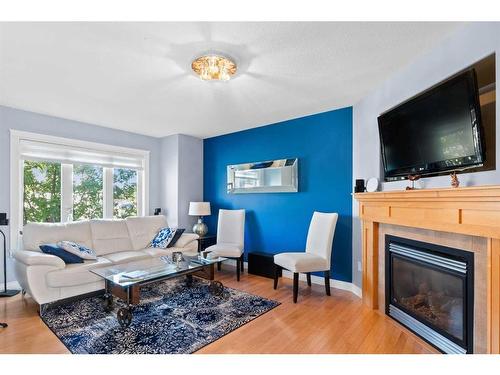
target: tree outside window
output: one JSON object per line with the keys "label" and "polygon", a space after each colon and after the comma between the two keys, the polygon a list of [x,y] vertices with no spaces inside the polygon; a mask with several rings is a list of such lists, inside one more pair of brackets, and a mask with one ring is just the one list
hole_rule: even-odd
{"label": "tree outside window", "polygon": [[28,222],[60,222],[61,218],[61,164],[57,163],[30,161],[24,161],[24,201],[23,206],[24,216],[24,225]]}
{"label": "tree outside window", "polygon": [[75,164],[73,167],[73,220],[77,221],[80,220],[102,218],[103,216],[103,168],[98,166],[85,164]]}
{"label": "tree outside window", "polygon": [[[61,206],[64,194],[69,193],[61,187],[67,181],[61,164],[57,163],[31,161],[25,160],[24,165],[24,185],[23,216],[24,225],[28,222],[61,222]],[[72,215],[67,219],[76,220],[104,218],[104,181],[105,169],[101,166],[85,164],[73,164],[72,173],[69,178],[73,185],[72,196],[68,198],[72,203]],[[138,214],[138,172],[132,169],[122,168],[114,168],[110,170],[113,175],[112,197],[113,201],[113,218],[124,218]]]}
{"label": "tree outside window", "polygon": [[137,188],[138,176],[136,170],[120,168],[115,168],[113,171],[113,216],[116,218],[125,218],[129,216],[137,215]]}

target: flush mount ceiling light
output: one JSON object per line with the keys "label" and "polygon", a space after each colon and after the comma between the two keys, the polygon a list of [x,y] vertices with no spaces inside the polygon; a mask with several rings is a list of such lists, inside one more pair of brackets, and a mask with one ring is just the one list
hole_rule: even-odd
{"label": "flush mount ceiling light", "polygon": [[207,54],[199,57],[194,60],[191,65],[192,69],[202,80],[211,81],[227,81],[236,73],[237,67],[236,63],[228,57],[216,54]]}

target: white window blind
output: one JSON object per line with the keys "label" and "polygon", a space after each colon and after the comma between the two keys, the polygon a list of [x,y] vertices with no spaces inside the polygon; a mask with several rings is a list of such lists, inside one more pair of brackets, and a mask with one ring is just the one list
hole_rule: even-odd
{"label": "white window blind", "polygon": [[144,170],[144,156],[113,151],[108,151],[70,145],[61,144],[43,141],[36,141],[25,139],[20,139],[19,146],[19,152],[21,159],[64,163],[69,164],[77,163],[84,164],[99,165],[105,167],[114,168],[119,167],[140,170]]}

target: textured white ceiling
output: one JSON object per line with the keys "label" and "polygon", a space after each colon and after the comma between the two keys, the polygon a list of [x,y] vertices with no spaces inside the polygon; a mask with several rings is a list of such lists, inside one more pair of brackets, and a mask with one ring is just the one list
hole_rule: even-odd
{"label": "textured white ceiling", "polygon": [[[200,23],[0,23],[0,104],[32,111],[158,137],[180,133],[204,138],[352,105],[392,73],[437,44],[460,25],[456,23],[322,23],[316,22]],[[239,67],[238,75],[229,82],[203,82],[191,73],[190,64],[194,57],[206,51],[220,51],[235,58]]]}

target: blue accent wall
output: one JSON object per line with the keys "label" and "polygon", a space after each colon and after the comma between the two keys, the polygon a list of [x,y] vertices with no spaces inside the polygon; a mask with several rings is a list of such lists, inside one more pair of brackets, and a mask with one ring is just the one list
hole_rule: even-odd
{"label": "blue accent wall", "polygon": [[[211,202],[213,215],[205,218],[211,233],[216,233],[218,209],[246,209],[245,240],[245,253],[252,251],[261,251],[273,254],[286,251],[304,251],[309,223],[314,211],[337,212],[339,216],[334,239],[332,262],[332,274],[335,279],[350,282],[352,278],[352,140],[352,107],[350,107],[211,138],[204,139],[204,200]],[[226,194],[226,165],[296,157],[299,159],[299,193],[272,193]]]}

